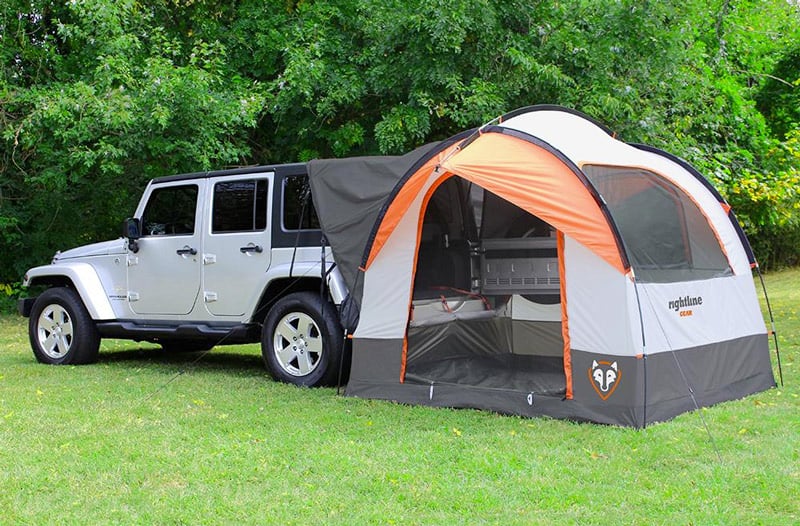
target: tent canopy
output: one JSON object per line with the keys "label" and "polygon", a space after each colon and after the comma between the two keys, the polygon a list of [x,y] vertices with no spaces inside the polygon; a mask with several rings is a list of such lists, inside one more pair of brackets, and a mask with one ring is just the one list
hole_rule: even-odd
{"label": "tent canopy", "polygon": [[353,362],[347,394],[445,406],[478,407],[526,415],[538,414],[638,426],[707,404],[774,386],[764,326],[750,273],[753,254],[729,206],[701,176],[685,162],[656,149],[622,143],[589,118],[566,109],[549,106],[525,108],[504,116],[498,123],[425,146],[404,156],[312,161],[308,174],[318,215],[336,261],[361,314],[353,336]]}

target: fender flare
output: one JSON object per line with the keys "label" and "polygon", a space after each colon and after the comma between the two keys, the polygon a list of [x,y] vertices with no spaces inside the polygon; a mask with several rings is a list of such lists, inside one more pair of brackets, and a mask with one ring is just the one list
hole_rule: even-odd
{"label": "fender flare", "polygon": [[27,272],[24,285],[28,286],[40,284],[57,283],[65,280],[69,281],[77,292],[90,315],[93,320],[110,320],[116,317],[101,281],[95,269],[88,263],[76,262],[72,263],[61,263],[57,265],[47,265],[33,268]]}
{"label": "fender flare", "polygon": [[[308,278],[317,280],[321,280],[320,271],[320,262],[299,261],[292,267],[288,263],[271,266],[268,272],[269,279],[268,283],[276,279],[287,279]],[[332,263],[328,261],[327,265],[329,270],[327,277],[327,286],[331,301],[336,305],[340,305],[349,293],[348,289],[340,272],[338,266],[331,267]]]}

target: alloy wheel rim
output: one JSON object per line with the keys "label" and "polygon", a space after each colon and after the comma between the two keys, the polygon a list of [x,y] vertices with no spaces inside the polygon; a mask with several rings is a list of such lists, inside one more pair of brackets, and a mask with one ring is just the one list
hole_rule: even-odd
{"label": "alloy wheel rim", "polygon": [[45,307],[38,318],[37,331],[39,345],[43,352],[49,357],[53,359],[61,359],[67,354],[72,345],[74,334],[74,328],[72,319],[66,309],[60,305],[56,304],[52,304]]}
{"label": "alloy wheel rim", "polygon": [[273,351],[279,365],[287,373],[293,376],[300,377],[306,376],[314,371],[318,367],[321,360],[323,349],[323,343],[321,331],[311,316],[302,312],[292,312],[282,317],[276,326],[273,337]]}

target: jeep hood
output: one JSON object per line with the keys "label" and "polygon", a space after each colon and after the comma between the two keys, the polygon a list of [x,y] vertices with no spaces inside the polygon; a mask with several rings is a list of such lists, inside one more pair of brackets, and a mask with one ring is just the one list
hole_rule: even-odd
{"label": "jeep hood", "polygon": [[126,241],[122,238],[78,247],[61,252],[57,252],[53,258],[53,262],[71,259],[119,254],[121,255],[126,253]]}

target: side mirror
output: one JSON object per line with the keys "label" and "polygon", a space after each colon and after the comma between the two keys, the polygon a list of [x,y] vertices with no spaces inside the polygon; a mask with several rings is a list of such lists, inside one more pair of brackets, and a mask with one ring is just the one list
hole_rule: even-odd
{"label": "side mirror", "polygon": [[123,224],[123,237],[127,238],[128,242],[128,247],[133,253],[137,253],[139,249],[137,241],[141,236],[140,221],[138,218],[127,218]]}

